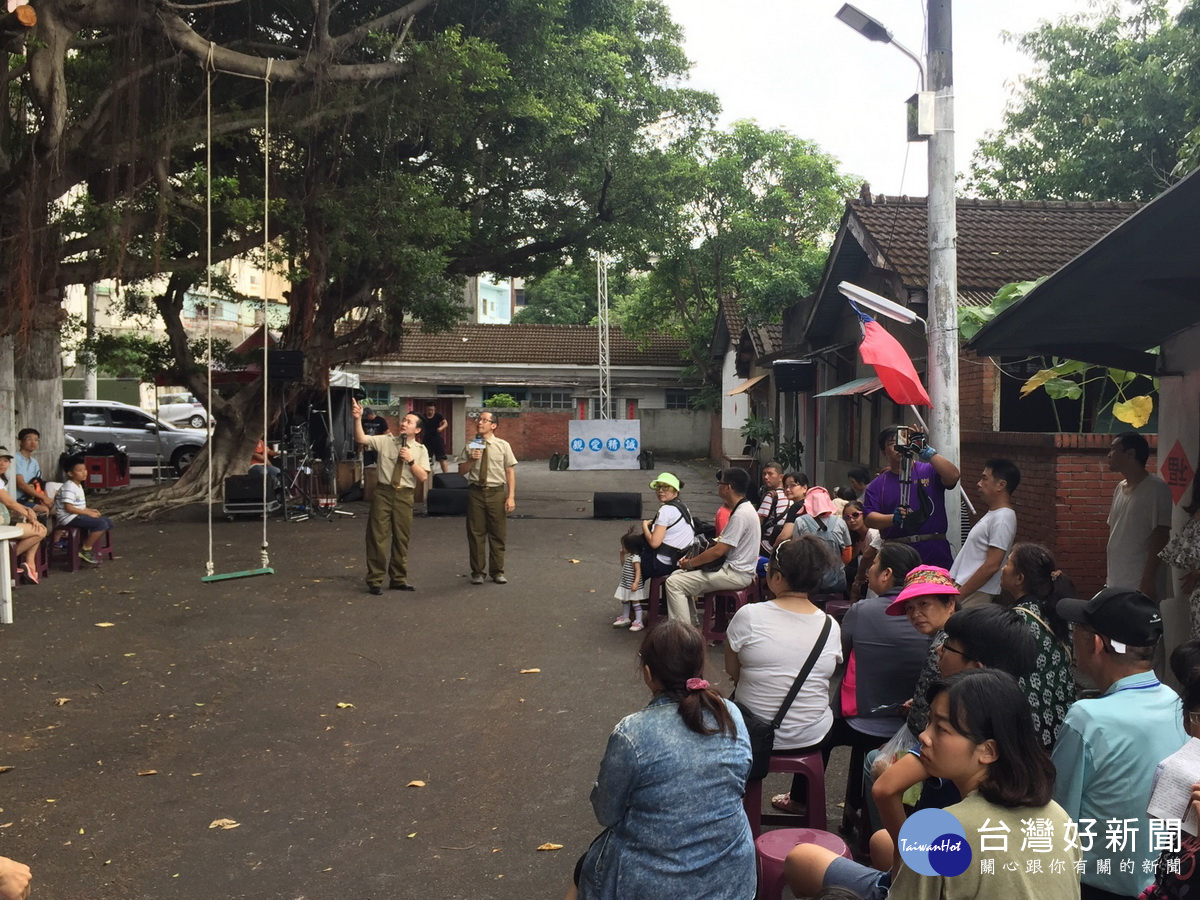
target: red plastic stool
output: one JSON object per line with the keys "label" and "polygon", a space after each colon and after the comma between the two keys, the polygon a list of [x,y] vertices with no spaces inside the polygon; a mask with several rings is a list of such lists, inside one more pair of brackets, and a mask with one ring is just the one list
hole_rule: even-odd
{"label": "red plastic stool", "polygon": [[816,751],[799,755],[772,755],[768,772],[778,772],[800,774],[806,780],[807,794],[807,812],[803,815],[762,812],[762,780],[748,780],[744,797],[744,807],[754,837],[758,838],[763,825],[782,826],[804,825],[809,828],[823,830],[826,826],[824,765],[821,753]]}
{"label": "red plastic stool", "polygon": [[[39,579],[49,574],[49,554],[47,542],[43,539],[35,551],[35,563],[36,573]],[[12,584],[14,588],[23,585],[22,576],[17,567],[22,562],[18,558],[16,552],[16,544],[20,541],[14,540],[9,540],[10,558],[10,571],[12,575]]]}
{"label": "red plastic stool", "polygon": [[[758,600],[757,580],[752,580],[748,586],[739,590],[719,590],[704,595],[701,601],[703,608],[701,630],[706,641],[723,641],[726,629],[733,616],[741,607]],[[720,628],[716,623],[720,617]]]}
{"label": "red plastic stool", "polygon": [[[67,533],[67,548],[60,549],[51,541],[49,548],[49,561],[53,562],[57,557],[62,556],[62,560],[71,572],[76,572],[81,568],[82,563],[78,555],[83,543],[86,534],[82,529],[72,526],[68,522],[64,527]],[[114,552],[112,537],[112,530],[107,530],[93,547],[93,556],[98,562],[104,559],[113,560]],[[48,535],[52,539],[54,529]]]}
{"label": "red plastic stool", "polygon": [[666,576],[651,577],[649,584],[649,593],[646,610],[645,624],[648,629],[654,625],[661,614],[660,607],[665,601],[665,586]]}
{"label": "red plastic stool", "polygon": [[852,860],[853,856],[845,842],[836,835],[822,830],[803,828],[788,828],[769,831],[756,838],[755,843],[758,866],[758,885],[757,900],[780,900],[785,882],[784,861],[789,852],[799,844],[815,844],[831,851],[846,859]]}

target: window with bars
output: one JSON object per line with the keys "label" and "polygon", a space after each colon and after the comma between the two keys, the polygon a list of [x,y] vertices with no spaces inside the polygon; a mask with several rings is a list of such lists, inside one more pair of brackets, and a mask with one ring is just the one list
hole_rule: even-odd
{"label": "window with bars", "polygon": [[391,402],[389,384],[361,382],[361,387],[366,393],[365,405],[384,407],[388,407]]}
{"label": "window with bars", "polygon": [[696,392],[685,389],[672,389],[668,388],[665,392],[665,408],[669,410],[684,410],[691,409],[691,400]]}
{"label": "window with bars", "polygon": [[567,391],[535,391],[530,392],[530,407],[540,409],[570,410],[574,408],[573,396]]}

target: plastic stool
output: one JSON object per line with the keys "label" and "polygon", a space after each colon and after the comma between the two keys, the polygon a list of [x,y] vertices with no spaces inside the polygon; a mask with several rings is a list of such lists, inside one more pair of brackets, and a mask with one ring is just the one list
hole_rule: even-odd
{"label": "plastic stool", "polygon": [[[49,554],[47,542],[44,538],[35,551],[35,563],[36,573],[39,579],[49,575]],[[14,539],[9,541],[10,559],[10,569],[13,587],[23,586],[22,576],[17,567],[22,562],[16,555],[16,544],[20,542]]]}
{"label": "plastic stool", "polygon": [[[65,528],[67,533],[67,546],[64,550],[56,547],[52,541],[54,529],[50,530],[48,536],[51,540],[49,547],[49,561],[53,562],[56,557],[63,556],[63,561],[71,572],[77,572],[83,565],[78,555],[86,535],[81,529],[68,524],[64,526],[56,526]],[[113,559],[112,529],[106,531],[93,547],[93,556],[98,562],[104,559]]]}
{"label": "plastic stool", "polygon": [[650,579],[649,586],[649,592],[645,622],[647,628],[652,627],[660,615],[660,606],[665,600],[665,583],[667,576],[657,576]]}
{"label": "plastic stool", "polygon": [[[701,601],[703,608],[701,630],[706,641],[723,641],[728,624],[738,609],[758,599],[757,581],[753,579],[748,586],[739,590],[724,590],[714,591],[704,595]],[[721,620],[720,627],[716,626],[718,615]]]}
{"label": "plastic stool", "polygon": [[846,843],[837,836],[826,831],[806,828],[786,828],[767,832],[756,838],[755,843],[758,868],[758,883],[757,900],[780,900],[785,882],[784,861],[789,852],[799,844],[815,844],[836,853],[846,859],[854,859]]}
{"label": "plastic stool", "polygon": [[823,830],[826,825],[824,770],[823,759],[820,752],[816,751],[800,755],[772,755],[768,771],[800,774],[805,778],[807,789],[807,812],[803,815],[762,812],[762,780],[748,780],[744,797],[744,806],[753,836],[757,838],[761,832],[763,825],[780,826],[790,826],[801,824],[809,828]]}

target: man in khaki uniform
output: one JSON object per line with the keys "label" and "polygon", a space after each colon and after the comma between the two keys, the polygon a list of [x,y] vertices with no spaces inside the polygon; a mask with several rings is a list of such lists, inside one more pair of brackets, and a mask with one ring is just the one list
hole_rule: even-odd
{"label": "man in khaki uniform", "polygon": [[366,536],[367,585],[370,595],[381,595],[385,570],[389,576],[389,589],[411,591],[416,589],[407,581],[407,550],[412,528],[414,491],[417,483],[423,483],[427,478],[430,465],[427,449],[416,440],[423,421],[418,414],[410,412],[401,419],[399,435],[367,435],[362,428],[363,408],[356,400],[352,405],[356,442],[378,452],[378,479],[369,514]]}
{"label": "man in khaki uniform", "polygon": [[507,524],[506,516],[515,509],[515,468],[517,461],[509,443],[495,436],[497,422],[493,411],[483,411],[477,418],[478,439],[468,443],[458,458],[459,473],[466,476],[469,486],[466,520],[472,584],[483,584],[485,568],[496,584],[505,584],[504,559]]}

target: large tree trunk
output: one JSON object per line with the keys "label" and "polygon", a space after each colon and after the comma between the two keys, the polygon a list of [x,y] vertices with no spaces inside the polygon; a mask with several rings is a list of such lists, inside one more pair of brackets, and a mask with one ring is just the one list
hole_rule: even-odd
{"label": "large tree trunk", "polygon": [[135,518],[153,519],[168,511],[195,503],[208,502],[218,503],[222,501],[224,481],[227,475],[243,474],[247,471],[254,448],[261,432],[261,390],[258,385],[251,385],[244,388],[224,403],[210,404],[209,409],[215,424],[211,439],[185,473],[176,482],[114,493],[105,503],[104,512],[118,519]]}
{"label": "large tree trunk", "polygon": [[63,406],[61,349],[60,334],[57,328],[42,328],[31,331],[27,345],[21,347],[19,335],[14,342],[14,367],[15,383],[12,431],[4,432],[5,437],[11,436],[10,452],[15,452],[16,436],[21,429],[29,427],[36,428],[41,434],[40,450],[37,455],[45,480],[60,480],[58,461],[65,445]]}
{"label": "large tree trunk", "polygon": [[14,409],[16,400],[14,364],[14,341],[11,335],[0,336],[0,434],[16,436]]}

